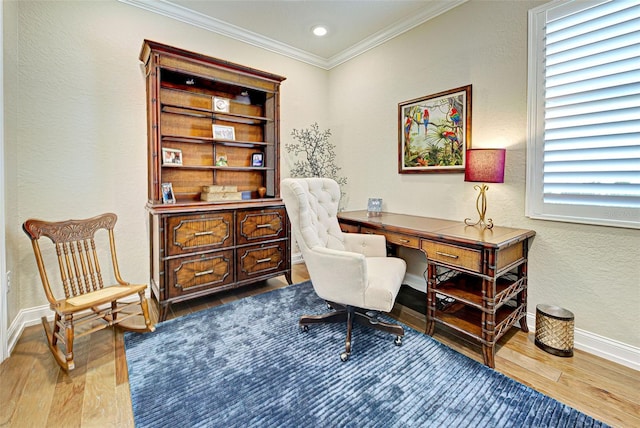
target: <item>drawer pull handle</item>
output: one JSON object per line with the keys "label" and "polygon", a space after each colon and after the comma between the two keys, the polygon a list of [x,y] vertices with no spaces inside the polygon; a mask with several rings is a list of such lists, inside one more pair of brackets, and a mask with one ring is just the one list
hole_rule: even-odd
{"label": "drawer pull handle", "polygon": [[436,254],[442,256],[448,257],[454,259],[458,259],[458,255],[454,255],[446,253],[440,252],[441,251],[436,251]]}
{"label": "drawer pull handle", "polygon": [[198,232],[194,233],[194,236],[200,236],[209,235],[213,235],[213,231],[208,231],[204,232]]}
{"label": "drawer pull handle", "polygon": [[399,241],[403,243],[409,243],[410,241],[410,240],[399,238]]}
{"label": "drawer pull handle", "polygon": [[205,275],[212,274],[214,272],[213,269],[212,269],[204,271],[195,273],[195,275],[193,276],[197,277]]}
{"label": "drawer pull handle", "polygon": [[271,224],[267,223],[268,224],[260,224],[256,226],[258,229],[263,228],[267,228],[271,227]]}
{"label": "drawer pull handle", "polygon": [[256,263],[261,263],[270,262],[271,260],[271,258],[263,258],[265,259],[260,259],[256,260]]}

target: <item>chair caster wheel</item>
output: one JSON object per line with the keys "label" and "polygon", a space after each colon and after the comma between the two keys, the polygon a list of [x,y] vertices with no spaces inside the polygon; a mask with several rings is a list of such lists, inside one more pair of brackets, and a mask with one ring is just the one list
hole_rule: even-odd
{"label": "chair caster wheel", "polygon": [[309,331],[309,327],[306,325],[302,325],[299,327],[301,332],[305,333]]}
{"label": "chair caster wheel", "polygon": [[397,346],[401,346],[402,344],[402,336],[397,336],[394,341],[394,344]]}
{"label": "chair caster wheel", "polygon": [[344,352],[340,354],[340,358],[342,362],[346,362],[348,360],[349,356],[350,355],[346,352]]}

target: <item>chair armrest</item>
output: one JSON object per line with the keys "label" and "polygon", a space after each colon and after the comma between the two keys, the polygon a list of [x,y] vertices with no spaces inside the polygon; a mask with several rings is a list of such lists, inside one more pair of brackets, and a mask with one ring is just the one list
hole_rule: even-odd
{"label": "chair armrest", "polygon": [[323,247],[315,247],[303,253],[304,260],[311,277],[315,291],[322,299],[360,307],[364,306],[364,294],[367,283],[367,263],[364,255],[354,252],[330,249]]}
{"label": "chair armrest", "polygon": [[353,233],[343,233],[345,249],[348,251],[359,253],[367,257],[386,257],[386,239],[384,235]]}

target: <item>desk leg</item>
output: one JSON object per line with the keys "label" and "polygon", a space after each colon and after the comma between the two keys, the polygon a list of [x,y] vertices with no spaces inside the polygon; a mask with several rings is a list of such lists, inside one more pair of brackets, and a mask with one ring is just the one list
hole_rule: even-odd
{"label": "desk leg", "polygon": [[495,368],[495,361],[494,357],[495,353],[495,345],[489,345],[483,344],[482,347],[484,364],[488,366],[488,367]]}
{"label": "desk leg", "polygon": [[425,333],[431,336],[434,332],[435,328],[436,294],[435,292],[436,286],[436,266],[428,262],[427,299],[426,322],[426,328]]}

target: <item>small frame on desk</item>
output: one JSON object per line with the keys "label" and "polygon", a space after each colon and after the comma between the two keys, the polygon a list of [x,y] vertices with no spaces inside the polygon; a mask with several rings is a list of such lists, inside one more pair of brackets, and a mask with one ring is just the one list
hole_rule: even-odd
{"label": "small frame on desk", "polygon": [[251,166],[254,167],[263,167],[264,165],[264,160],[263,153],[253,153],[252,156]]}
{"label": "small frame on desk", "polygon": [[212,127],[213,138],[223,140],[231,140],[231,141],[235,140],[235,130],[233,126],[219,125],[213,124]]}
{"label": "small frame on desk", "polygon": [[172,204],[176,202],[172,186],[172,183],[163,183],[161,184],[162,196],[162,202],[166,204]]}
{"label": "small frame on desk", "polygon": [[162,165],[169,165],[182,166],[182,151],[178,149],[162,148]]}
{"label": "small frame on desk", "polygon": [[382,214],[382,199],[380,198],[369,198],[368,200],[367,215],[368,217],[372,217],[381,216]]}

